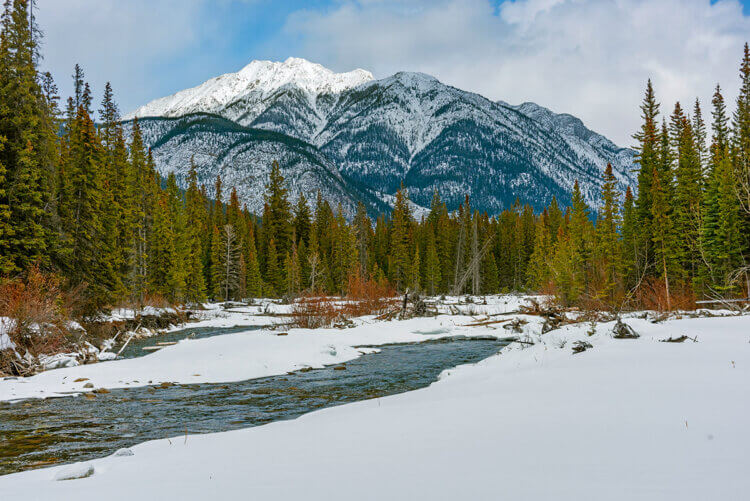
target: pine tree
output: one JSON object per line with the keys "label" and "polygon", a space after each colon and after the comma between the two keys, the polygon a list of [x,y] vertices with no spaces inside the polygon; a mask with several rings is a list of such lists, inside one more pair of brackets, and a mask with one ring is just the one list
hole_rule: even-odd
{"label": "pine tree", "polygon": [[651,235],[652,203],[651,199],[653,180],[653,174],[659,161],[659,138],[658,123],[659,105],[656,100],[651,80],[648,79],[645,96],[641,108],[643,123],[638,133],[632,137],[638,142],[635,148],[637,153],[636,162],[639,166],[638,175],[638,195],[636,203],[636,210],[638,225],[641,229],[639,245],[644,262],[635,264],[637,269],[646,269],[653,262],[651,248],[653,244]]}
{"label": "pine tree", "polygon": [[32,38],[29,23],[29,9],[27,0],[6,1],[0,25],[0,137],[4,138],[4,146],[0,152],[0,163],[5,169],[3,195],[0,199],[0,206],[8,208],[13,232],[3,232],[0,248],[4,248],[3,269],[10,273],[25,269],[34,261],[47,259],[49,238],[42,224],[45,218],[45,207],[51,191],[53,168],[52,149],[48,144],[54,134],[48,108],[41,93],[35,62],[36,41]]}
{"label": "pine tree", "polygon": [[677,250],[680,263],[680,275],[686,285],[690,283],[696,276],[698,265],[699,234],[701,225],[702,209],[702,171],[699,154],[695,148],[695,142],[691,124],[686,118],[682,117],[681,122],[674,134],[678,134],[677,141],[674,196],[672,200],[673,222],[676,232],[681,236]]}
{"label": "pine tree", "polygon": [[247,294],[251,297],[259,297],[263,293],[262,284],[262,280],[260,272],[255,243],[255,239],[253,235],[250,236],[247,246],[246,271],[246,286]]}
{"label": "pine tree", "polygon": [[167,272],[168,295],[175,300],[182,300],[185,294],[188,270],[187,266],[189,251],[184,204],[174,173],[170,173],[167,178],[166,188],[165,192],[167,208],[168,227],[174,249]]}
{"label": "pine tree", "polygon": [[[278,254],[283,256],[287,252],[291,250],[292,230],[291,220],[292,221],[290,205],[288,199],[288,191],[278,163],[273,162],[269,178],[269,182],[266,186],[266,202],[268,206],[268,213],[264,216],[263,225],[267,240],[274,240]],[[274,285],[278,286],[282,285],[283,281]]]}
{"label": "pine tree", "polygon": [[408,196],[405,189],[402,188],[397,191],[394,207],[392,214],[391,229],[391,252],[389,258],[389,272],[391,279],[398,290],[404,290],[410,282],[411,270],[410,256],[411,240],[410,230],[411,216],[410,210],[408,204]]}
{"label": "pine tree", "polygon": [[585,202],[577,181],[574,184],[569,232],[569,243],[572,256],[571,270],[572,280],[570,300],[574,301],[578,299],[579,295],[587,291],[590,285],[591,271],[592,244],[594,228],[590,218],[588,207]]}
{"label": "pine tree", "polygon": [[155,179],[151,164],[145,150],[138,121],[134,119],[132,127],[132,139],[130,147],[130,167],[129,198],[133,199],[132,214],[133,247],[129,279],[131,295],[138,304],[143,304],[147,292],[148,268],[148,239],[150,230]]}
{"label": "pine tree", "polygon": [[726,106],[721,91],[720,86],[717,84],[712,100],[713,109],[712,110],[712,129],[713,133],[712,144],[712,152],[723,152],[728,145],[729,137],[728,118],[726,114]]}
{"label": "pine tree", "polygon": [[371,223],[363,203],[359,202],[357,207],[357,211],[354,220],[355,233],[359,258],[359,275],[366,278],[368,274],[369,253],[369,249],[373,235]]}
{"label": "pine tree", "polygon": [[742,265],[742,240],[740,207],[736,197],[735,182],[729,152],[725,147],[724,153],[717,157],[718,163],[712,171],[709,179],[706,194],[706,215],[702,231],[704,257],[708,266],[710,276],[707,280],[713,284],[713,288],[717,293],[734,292],[738,288],[731,281],[732,274]]}
{"label": "pine tree", "polygon": [[481,274],[482,278],[481,283],[481,292],[485,294],[490,294],[497,293],[499,290],[498,271],[493,252],[487,252],[482,259]]}
{"label": "pine tree", "polygon": [[745,238],[742,244],[744,256],[744,277],[746,293],[750,296],[750,269],[747,264],[750,260],[750,49],[746,41],[744,48],[743,58],[740,67],[740,73],[741,85],[733,118],[732,129],[732,159],[738,197],[743,212],[741,226]]}
{"label": "pine tree", "polygon": [[563,214],[561,210],[555,197],[553,196],[552,200],[547,210],[548,216],[548,222],[549,230],[552,240],[552,244],[554,244],[556,240],[558,233],[559,228],[563,225]]}
{"label": "pine tree", "polygon": [[277,254],[275,239],[271,238],[268,245],[268,253],[266,259],[267,264],[266,281],[267,287],[264,287],[264,291],[269,296],[278,296],[280,291],[284,290],[285,277],[278,261],[278,252]]}
{"label": "pine tree", "polygon": [[636,286],[643,272],[636,267],[640,260],[638,256],[639,252],[639,230],[635,208],[635,203],[631,188],[628,185],[625,196],[622,213],[622,227],[621,231],[622,241],[622,257],[624,281],[625,288],[629,291]]}
{"label": "pine tree", "polygon": [[750,216],[750,47],[745,42],[743,59],[740,68],[741,87],[737,100],[737,105],[733,116],[732,127],[732,152],[734,167],[740,188],[740,197],[746,216]]}
{"label": "pine tree", "polygon": [[211,248],[211,265],[210,269],[211,285],[211,298],[216,301],[222,300],[223,297],[222,282],[225,270],[225,265],[224,261],[225,251],[223,244],[224,240],[221,236],[220,230],[215,225],[212,227]]}
{"label": "pine tree", "polygon": [[706,126],[702,114],[702,112],[699,100],[696,98],[693,109],[692,126],[693,137],[695,142],[694,147],[697,155],[702,175],[706,172],[708,159],[707,136]]}
{"label": "pine tree", "polygon": [[654,252],[655,262],[661,278],[665,283],[666,303],[667,310],[671,310],[670,276],[674,274],[674,264],[676,257],[676,245],[674,229],[669,207],[668,191],[665,187],[665,181],[658,173],[654,173],[651,196],[653,203],[651,208],[653,221],[652,232],[652,240],[654,244]]}
{"label": "pine tree", "polygon": [[[15,231],[11,222],[11,212],[7,202],[7,195],[5,187],[6,177],[6,169],[2,163],[0,163],[0,275],[8,275],[15,267],[11,252],[10,240],[14,235]],[[4,149],[5,138],[0,135],[0,150]]]}
{"label": "pine tree", "polygon": [[436,242],[434,233],[430,230],[428,233],[427,244],[425,258],[425,269],[424,282],[426,291],[431,295],[435,294],[439,287],[441,282],[441,269],[440,260],[438,255]]}
{"label": "pine tree", "polygon": [[351,274],[356,272],[359,264],[356,240],[353,230],[349,228],[343,215],[343,211],[341,206],[339,206],[332,231],[332,250],[329,272],[329,290],[340,293],[344,292],[348,284],[348,279]]}
{"label": "pine tree", "polygon": [[84,103],[83,99],[84,93],[85,88],[84,73],[82,69],[79,64],[76,64],[74,68],[74,72],[72,76],[73,80],[74,94],[72,104],[73,102],[74,111],[81,107]]}
{"label": "pine tree", "polygon": [[298,242],[302,242],[309,243],[310,233],[312,225],[310,208],[309,208],[307,200],[304,195],[304,193],[300,193],[300,195],[294,211],[294,221],[293,226]]}
{"label": "pine tree", "polygon": [[569,304],[577,302],[585,291],[584,286],[585,286],[580,277],[580,272],[576,270],[579,265],[576,254],[574,242],[571,239],[571,234],[565,231],[561,228],[558,234],[552,253],[551,261],[549,265],[551,281],[554,285],[555,292],[558,298],[565,304]]}
{"label": "pine tree", "polygon": [[411,263],[411,276],[409,284],[409,288],[413,291],[422,291],[421,282],[421,260],[419,248],[417,244],[414,248],[414,252],[413,257]]}
{"label": "pine tree", "polygon": [[195,302],[203,302],[206,298],[206,287],[203,269],[203,261],[202,236],[206,229],[207,215],[203,197],[198,187],[197,180],[197,173],[194,164],[191,159],[191,164],[187,180],[188,186],[185,197],[186,237],[186,261],[185,296],[188,301]]}
{"label": "pine tree", "polygon": [[301,291],[301,271],[298,252],[296,244],[292,244],[292,253],[287,253],[285,261],[286,293],[290,295],[295,296]]}
{"label": "pine tree", "polygon": [[[152,213],[153,221],[153,227],[150,233],[149,246],[148,291],[167,297],[172,297],[176,285],[173,281],[173,270],[181,268],[182,263],[177,261],[176,236],[171,224],[167,197],[165,193],[160,193]],[[184,287],[184,281],[180,286]]]}
{"label": "pine tree", "polygon": [[612,304],[615,300],[619,287],[622,273],[622,252],[619,231],[621,220],[619,212],[619,195],[616,188],[616,178],[614,177],[611,164],[607,164],[604,176],[604,182],[601,189],[602,204],[598,215],[596,227],[597,239],[596,253],[597,251],[603,281],[600,295],[608,299]]}
{"label": "pine tree", "polygon": [[[530,289],[538,291],[546,287],[551,282],[551,273],[548,260],[552,254],[552,249],[551,236],[549,233],[549,227],[544,219],[540,217],[537,222],[537,227],[535,233],[535,240],[534,249],[530,257],[528,268],[528,278],[526,286]],[[562,245],[559,241],[557,245]]]}

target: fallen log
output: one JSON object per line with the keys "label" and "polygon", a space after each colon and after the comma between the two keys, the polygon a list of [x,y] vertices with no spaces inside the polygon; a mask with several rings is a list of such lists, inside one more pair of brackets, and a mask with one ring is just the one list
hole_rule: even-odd
{"label": "fallen log", "polygon": [[503,319],[499,320],[489,320],[471,323],[462,325],[463,326],[481,326],[509,322],[514,319]]}

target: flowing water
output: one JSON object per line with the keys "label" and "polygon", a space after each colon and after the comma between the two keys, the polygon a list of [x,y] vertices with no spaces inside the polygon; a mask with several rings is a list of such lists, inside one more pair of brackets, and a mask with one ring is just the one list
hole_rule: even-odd
{"label": "flowing water", "polygon": [[[191,384],[154,387],[115,389],[90,399],[79,396],[28,401],[12,404],[0,403],[0,475],[54,464],[76,462],[103,456],[144,441],[195,433],[209,433],[255,426],[274,421],[291,419],[317,409],[414,390],[432,384],[443,370],[466,363],[474,363],[497,353],[506,341],[484,339],[445,339],[420,343],[382,346],[380,353],[364,355],[343,365],[346,369],[330,367],[225,384]],[[139,349],[139,342],[130,355],[141,355]],[[195,335],[211,335],[206,331]]]}
{"label": "flowing water", "polygon": [[157,343],[172,342],[177,342],[184,339],[197,339],[211,337],[219,335],[259,330],[270,326],[235,326],[222,328],[212,327],[200,327],[183,329],[151,337],[142,338],[129,342],[120,355],[120,358],[136,358],[150,354],[153,351],[144,350],[144,348],[157,346]]}

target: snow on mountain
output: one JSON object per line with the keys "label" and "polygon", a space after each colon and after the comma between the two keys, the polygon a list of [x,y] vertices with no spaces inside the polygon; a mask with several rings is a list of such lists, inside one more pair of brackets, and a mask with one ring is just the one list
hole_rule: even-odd
{"label": "snow on mountain", "polygon": [[456,208],[469,193],[474,207],[493,214],[511,206],[516,198],[539,209],[550,202],[554,195],[561,203],[568,204],[574,182],[578,180],[586,201],[594,207],[599,202],[598,193],[604,168],[608,162],[612,162],[622,190],[633,181],[630,169],[632,152],[614,147],[608,148],[577,141],[552,127],[512,108],[490,101],[482,96],[446,85],[426,74],[402,72],[384,79],[366,83],[342,93],[330,113],[328,124],[311,142],[319,146],[346,175],[386,193],[394,193],[403,182],[409,189],[410,197],[418,204],[428,207],[434,188],[438,190],[450,209]]}
{"label": "snow on mountain", "polygon": [[[177,117],[196,112],[213,113],[224,116],[225,109],[230,108],[237,101],[242,101],[244,110],[241,122],[247,123],[261,113],[279,90],[287,86],[302,90],[313,103],[317,96],[323,94],[336,94],[373,79],[372,73],[359,69],[345,73],[335,73],[319,64],[312,63],[304,59],[290,57],[285,62],[253,61],[238,72],[225,74],[210,80],[196,87],[178,92],[172,95],[155,100],[126,115],[123,119],[128,120],[138,117]],[[228,116],[233,121],[238,117]]]}
{"label": "snow on mountain", "polygon": [[498,104],[515,109],[563,136],[568,144],[578,155],[595,163],[612,162],[615,176],[619,182],[627,184],[632,178],[623,174],[623,171],[632,171],[635,151],[629,148],[620,148],[607,138],[587,128],[580,119],[567,113],[557,114],[546,108],[531,102],[527,102],[514,106],[499,100]]}
{"label": "snow on mountain", "polygon": [[[186,187],[191,160],[195,164],[199,184],[205,184],[211,195],[216,177],[221,176],[225,187],[224,197],[227,202],[232,187],[236,188],[241,202],[251,211],[258,214],[262,212],[265,191],[273,161],[278,162],[288,187],[291,198],[296,201],[303,192],[312,205],[319,190],[335,209],[340,205],[346,217],[353,217],[359,200],[363,202],[372,216],[390,209],[380,195],[349,179],[338,171],[328,158],[311,145],[300,140],[276,132],[247,128],[217,116],[205,114],[191,114],[181,118],[146,118],[138,120],[144,141],[151,149],[157,169],[163,175],[174,173],[179,186]],[[132,131],[132,122],[124,122],[125,132],[128,138]]]}
{"label": "snow on mountain", "polygon": [[[559,115],[533,103],[513,106],[443,84],[434,77],[421,73],[402,72],[377,81],[364,69],[338,74],[302,59],[291,58],[282,63],[255,60],[238,73],[220,76],[197,87],[151,102],[127,116],[188,117],[202,113],[225,119],[217,129],[205,133],[206,116],[174,127],[153,119],[145,142],[153,148],[160,172],[175,172],[183,180],[193,150],[204,152],[195,159],[206,180],[221,174],[229,184],[237,179],[239,195],[252,211],[262,208],[261,180],[274,160],[279,161],[294,193],[314,194],[319,188],[334,204],[341,200],[347,213],[362,196],[372,212],[405,184],[414,203],[427,207],[436,188],[452,211],[470,194],[473,208],[495,214],[511,206],[516,199],[540,209],[554,198],[568,205],[574,181],[578,181],[586,201],[595,208],[599,203],[599,190],[605,165],[611,162],[621,191],[634,183],[633,152],[586,128],[574,115]],[[336,175],[335,190],[328,189],[330,175]],[[238,142],[234,128],[243,129]],[[249,171],[265,173],[249,177]]]}

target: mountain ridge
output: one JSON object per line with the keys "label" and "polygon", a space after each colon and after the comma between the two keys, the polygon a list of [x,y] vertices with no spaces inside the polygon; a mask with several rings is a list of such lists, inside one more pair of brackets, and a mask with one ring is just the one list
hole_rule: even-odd
{"label": "mountain ridge", "polygon": [[[336,74],[321,66],[293,57],[282,63],[254,62],[227,78],[218,77],[198,86],[144,105],[126,116],[136,116],[149,111],[169,115],[202,106],[212,109],[206,112],[243,127],[243,142],[259,150],[254,154],[238,153],[235,146],[200,128],[195,122],[180,134],[180,140],[160,141],[154,127],[145,143],[155,149],[159,172],[185,173],[186,148],[209,151],[213,157],[205,156],[196,163],[214,176],[223,173],[233,179],[232,167],[241,172],[267,172],[273,160],[279,160],[289,179],[298,184],[292,195],[321,188],[330,170],[338,172],[336,194],[347,212],[356,204],[349,196],[368,196],[368,209],[372,211],[404,184],[416,205],[428,206],[434,190],[438,189],[451,211],[464,201],[464,194],[470,194],[473,208],[493,214],[510,207],[516,198],[541,210],[555,196],[561,204],[569,203],[574,180],[578,180],[586,202],[595,207],[605,165],[611,162],[621,191],[636,183],[632,172],[633,150],[618,147],[607,138],[585,127],[581,120],[570,114],[557,114],[532,102],[512,105],[447,85],[424,73],[402,72],[377,80],[363,70]],[[252,210],[259,210],[258,189],[246,180],[240,183],[240,196]],[[290,139],[302,140],[304,147],[292,149]],[[250,131],[272,131],[282,136],[263,136]],[[260,70],[266,72],[248,86],[248,74],[257,76]],[[221,134],[231,135],[232,126],[221,124]],[[308,186],[299,185],[305,173]]]}

